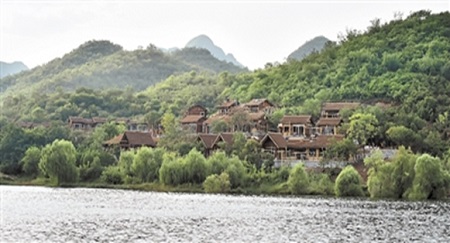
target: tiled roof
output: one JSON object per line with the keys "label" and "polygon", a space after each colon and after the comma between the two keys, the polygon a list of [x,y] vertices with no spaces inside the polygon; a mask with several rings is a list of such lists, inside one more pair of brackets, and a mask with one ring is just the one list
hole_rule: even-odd
{"label": "tiled roof", "polygon": [[360,106],[360,103],[356,102],[329,102],[323,104],[322,109],[323,111],[338,110],[345,109],[354,109]]}
{"label": "tiled roof", "polygon": [[286,116],[286,115],[281,119],[280,123],[285,124],[306,124],[311,123],[311,116],[309,115],[304,115],[290,116]]}
{"label": "tiled roof", "polygon": [[151,134],[146,132],[141,132],[127,131],[109,140],[104,142],[103,144],[110,145],[116,144],[120,144],[121,141],[126,140],[128,141],[128,145],[136,146],[151,146],[155,148],[156,144]]}
{"label": "tiled roof", "polygon": [[84,118],[80,117],[76,117],[70,116],[69,118],[69,122],[75,123],[79,123],[90,124],[92,123],[92,119]]}
{"label": "tiled roof", "polygon": [[317,121],[316,126],[335,126],[339,125],[342,121],[342,119],[340,118],[321,118]]}
{"label": "tiled roof", "polygon": [[93,123],[103,123],[107,122],[107,119],[106,118],[98,117],[93,117],[92,120]]}
{"label": "tiled roof", "polygon": [[218,106],[218,108],[229,108],[238,104],[237,103],[235,100],[229,100],[231,101],[227,101]]}
{"label": "tiled roof", "polygon": [[263,103],[267,101],[268,103],[272,105],[268,100],[269,99],[264,98],[261,98],[257,99],[253,99],[250,101],[246,103],[245,102],[245,106],[258,106]]}
{"label": "tiled roof", "polygon": [[233,133],[220,133],[214,141],[213,145],[216,144],[220,141],[222,141],[229,145],[232,145],[233,143]]}
{"label": "tiled roof", "polygon": [[286,149],[287,147],[287,143],[285,139],[281,133],[269,133],[271,132],[267,133],[265,137],[261,140],[261,144],[262,144],[268,139],[270,139],[277,147],[278,148],[282,148]]}
{"label": "tiled roof", "polygon": [[184,117],[181,121],[182,124],[192,123],[196,123],[200,121],[200,120],[205,118],[204,116],[198,115],[188,115]]}
{"label": "tiled roof", "polygon": [[321,135],[316,137],[309,140],[305,139],[306,140],[294,140],[288,141],[287,146],[289,148],[297,149],[316,148],[325,148],[329,146],[334,140],[339,141],[344,139],[344,136],[342,135],[326,136],[328,135]]}
{"label": "tiled roof", "polygon": [[205,147],[206,148],[211,149],[213,147],[214,143],[218,136],[219,135],[213,134],[198,134],[198,137]]}

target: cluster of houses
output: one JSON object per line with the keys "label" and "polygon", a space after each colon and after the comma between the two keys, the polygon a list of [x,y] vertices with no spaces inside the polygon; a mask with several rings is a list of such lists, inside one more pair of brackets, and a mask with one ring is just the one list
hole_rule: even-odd
{"label": "cluster of houses", "polygon": [[[241,104],[235,100],[227,100],[217,107],[217,112],[209,116],[207,111],[204,107],[197,105],[190,107],[180,121],[181,125],[193,135],[203,146],[206,157],[219,148],[222,142],[232,146],[233,140],[233,134],[237,132],[243,132],[248,135],[248,139],[256,139],[260,144],[263,152],[272,153],[277,160],[291,160],[320,161],[325,151],[333,141],[338,141],[343,139],[345,135],[339,134],[339,128],[343,121],[339,112],[344,109],[354,109],[361,105],[353,102],[323,103],[320,118],[315,120],[309,115],[287,115],[283,117],[277,127],[277,131],[269,131],[269,124],[268,117],[276,108],[268,99],[254,99],[249,102]],[[146,146],[156,147],[158,138],[147,132],[139,132],[131,130],[103,143],[105,147],[118,146],[124,149]],[[216,122],[223,122],[227,125],[224,130],[213,135],[214,127]]]}
{"label": "cluster of houses", "polygon": [[[78,130],[88,131],[92,130],[96,127],[100,126],[107,122],[111,122],[107,118],[99,117],[88,118],[76,117],[72,116],[68,118],[68,125],[71,129]],[[133,131],[148,132],[149,130],[147,124],[142,122],[137,122],[127,118],[117,118],[112,121],[118,124],[122,124],[126,126],[126,131]]]}

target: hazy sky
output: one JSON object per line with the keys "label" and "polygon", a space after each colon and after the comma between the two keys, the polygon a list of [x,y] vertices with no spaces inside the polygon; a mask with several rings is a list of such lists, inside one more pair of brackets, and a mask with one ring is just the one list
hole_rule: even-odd
{"label": "hazy sky", "polygon": [[43,64],[57,57],[61,57],[88,40],[109,40],[129,50],[152,43],[159,47],[183,47],[190,39],[201,34],[206,34],[227,53],[232,53],[238,61],[252,69],[262,67],[268,62],[283,62],[287,56],[305,42],[319,35],[323,35],[335,41],[339,33],[345,33],[347,28],[365,30],[370,24],[370,20],[381,18],[382,22],[392,20],[395,12],[403,12],[405,18],[412,11],[427,9],[435,13],[450,10],[450,0],[430,1],[382,1],[378,0],[370,1],[209,1],[152,1],[148,0],[132,1],[116,1],[112,0],[98,1],[60,1],[52,0],[40,1],[0,0],[0,61],[22,61],[30,67]]}

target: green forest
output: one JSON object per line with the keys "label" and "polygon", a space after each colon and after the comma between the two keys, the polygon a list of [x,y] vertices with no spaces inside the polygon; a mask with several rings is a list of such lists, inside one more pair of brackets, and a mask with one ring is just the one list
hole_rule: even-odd
{"label": "green forest", "polygon": [[[73,162],[77,176],[66,181],[100,181],[119,184],[154,183],[175,186],[187,184],[198,185],[211,192],[239,191],[257,187],[261,191],[299,194],[368,195],[375,197],[408,198],[440,198],[448,192],[450,153],[450,12],[432,14],[428,11],[418,11],[403,19],[398,18],[385,23],[375,18],[366,30],[349,30],[340,36],[338,42],[328,42],[323,50],[312,54],[300,61],[290,60],[285,63],[267,63],[265,67],[251,72],[217,60],[205,50],[185,49],[169,54],[162,52],[152,45],[144,49],[129,51],[107,41],[89,41],[62,57],[26,72],[0,79],[0,166],[3,173],[32,175],[36,177],[55,178],[45,165],[51,147],[61,147],[76,154],[68,159]],[[341,132],[357,138],[361,145],[402,147],[393,163],[386,163],[377,157],[369,157],[365,163],[369,171],[366,186],[351,169],[343,169],[340,176],[336,171],[315,174],[300,167],[274,169],[268,163],[263,167],[251,159],[268,160],[262,155],[257,155],[249,144],[245,155],[236,150],[225,151],[225,160],[246,175],[244,181],[236,182],[235,169],[212,169],[211,159],[200,158],[195,144],[163,147],[159,149],[110,154],[101,149],[101,142],[117,134],[122,129],[109,126],[97,129],[91,134],[80,134],[66,128],[68,116],[92,117],[97,116],[112,118],[127,117],[146,122],[151,126],[162,123],[165,117],[179,117],[192,105],[199,104],[208,108],[210,115],[226,97],[244,102],[257,98],[267,98],[279,108],[269,119],[273,130],[283,115],[310,114],[318,118],[323,101],[357,101],[363,104],[358,110],[342,112],[344,123]],[[130,168],[145,156],[138,153],[146,153],[157,161],[143,166],[156,166],[158,173],[137,176]],[[22,121],[51,124],[51,126],[24,129],[16,125]],[[35,153],[33,173],[26,172],[25,162],[29,153]],[[181,178],[168,178],[164,171],[180,167]],[[357,183],[355,189],[349,192],[338,186],[342,183]],[[202,175],[191,175],[194,166],[201,166]],[[427,181],[432,169],[437,181]],[[330,151],[338,151],[344,144],[336,144]],[[86,176],[87,170],[94,170],[94,177]],[[122,157],[129,153],[126,167]],[[177,143],[187,143],[181,139]]]}

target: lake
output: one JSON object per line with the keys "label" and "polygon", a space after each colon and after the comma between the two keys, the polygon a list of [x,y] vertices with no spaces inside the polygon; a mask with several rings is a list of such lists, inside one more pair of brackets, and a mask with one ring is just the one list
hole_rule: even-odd
{"label": "lake", "polygon": [[0,242],[32,241],[47,242],[87,241],[132,242],[306,242],[407,242],[411,241],[428,242],[448,242],[450,238],[450,204],[446,202],[419,202],[379,201],[309,197],[278,197],[164,193],[103,189],[27,187],[19,186],[0,186]]}

